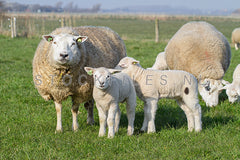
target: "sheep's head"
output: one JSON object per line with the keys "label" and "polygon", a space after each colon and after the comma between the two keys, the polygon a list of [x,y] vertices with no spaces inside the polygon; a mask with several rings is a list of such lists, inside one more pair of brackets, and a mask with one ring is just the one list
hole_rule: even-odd
{"label": "sheep's head", "polygon": [[116,69],[124,69],[128,68],[132,65],[136,65],[140,66],[139,61],[138,61],[131,57],[124,57],[124,58],[120,60],[120,61],[116,67]]}
{"label": "sheep's head", "polygon": [[111,76],[112,74],[120,72],[120,70],[114,69],[109,69],[102,67],[98,68],[84,67],[85,70],[88,74],[93,76],[94,80],[94,84],[96,88],[103,90],[107,89],[111,84],[112,82],[112,76]]}
{"label": "sheep's head", "polygon": [[50,62],[54,64],[55,65],[60,65],[67,66],[77,64],[79,63],[81,56],[81,52],[80,54],[79,46],[88,38],[85,36],[76,36],[69,34],[60,34],[58,35],[44,35],[43,38],[45,40],[49,43],[50,43],[51,47],[50,58]]}
{"label": "sheep's head", "polygon": [[212,107],[217,105],[218,103],[218,99],[219,95],[223,89],[223,80],[206,79],[202,79],[204,80],[199,80],[199,84],[198,86],[199,92],[203,99],[206,103],[206,105]]}

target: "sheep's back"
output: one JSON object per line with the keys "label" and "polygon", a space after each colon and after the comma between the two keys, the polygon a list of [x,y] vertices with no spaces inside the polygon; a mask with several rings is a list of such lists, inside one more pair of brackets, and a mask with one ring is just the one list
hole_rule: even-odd
{"label": "sheep's back", "polygon": [[232,35],[232,42],[235,43],[240,43],[240,28],[237,28],[233,30]]}
{"label": "sheep's back", "polygon": [[96,67],[102,67],[111,68],[115,67],[122,58],[126,56],[126,49],[123,41],[119,36],[117,33],[106,27],[105,27],[104,27],[82,26],[84,27],[78,27],[74,28],[78,33],[80,35],[89,37],[88,38],[88,40],[84,42],[86,44],[84,44],[86,49],[87,59],[87,66]]}
{"label": "sheep's back", "polygon": [[169,42],[165,50],[167,64],[170,69],[179,70],[183,70],[192,73],[196,78],[202,78],[221,79],[228,68],[230,63],[231,53],[229,44],[225,37],[219,32],[211,25],[205,22],[190,22],[181,27],[179,30],[172,38]]}

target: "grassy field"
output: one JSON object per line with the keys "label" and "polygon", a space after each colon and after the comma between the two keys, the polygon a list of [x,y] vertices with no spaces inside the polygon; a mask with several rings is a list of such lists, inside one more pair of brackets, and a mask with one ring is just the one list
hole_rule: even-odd
{"label": "grassy field", "polygon": [[[31,39],[21,38],[11,39],[4,36],[0,36],[0,107],[0,159],[137,159],[240,159],[240,103],[230,104],[225,93],[221,93],[219,105],[213,108],[208,108],[200,97],[200,104],[202,107],[202,113],[203,129],[201,133],[191,133],[187,132],[187,123],[186,118],[183,112],[178,106],[174,100],[168,100],[164,99],[159,101],[156,119],[156,125],[157,133],[149,134],[139,132],[143,121],[143,102],[138,99],[137,103],[135,125],[135,133],[132,137],[127,136],[127,122],[125,105],[121,105],[122,113],[119,132],[114,139],[100,138],[98,136],[99,124],[98,120],[97,109],[94,108],[95,125],[89,127],[86,123],[87,114],[83,106],[80,110],[78,118],[80,129],[77,133],[73,133],[71,129],[72,118],[71,117],[71,100],[69,99],[63,103],[63,108],[62,115],[64,132],[61,134],[55,134],[56,122],[56,114],[53,102],[45,102],[39,95],[34,87],[32,79],[32,59],[40,38],[36,37]],[[189,19],[169,19],[160,22],[160,37],[161,43],[156,44],[154,41],[154,20],[132,19],[125,18],[122,19],[111,18],[107,19],[81,19],[81,25],[95,25],[108,26],[119,33],[124,38],[127,49],[128,55],[133,57],[140,61],[143,67],[151,67],[158,52],[163,51],[168,41],[172,36]],[[236,19],[220,18],[203,18],[212,24],[230,40],[232,30],[240,25],[240,20]],[[232,74],[235,68],[240,62],[240,51],[235,51],[232,46],[232,58],[230,67],[224,78],[225,80],[232,81]]]}

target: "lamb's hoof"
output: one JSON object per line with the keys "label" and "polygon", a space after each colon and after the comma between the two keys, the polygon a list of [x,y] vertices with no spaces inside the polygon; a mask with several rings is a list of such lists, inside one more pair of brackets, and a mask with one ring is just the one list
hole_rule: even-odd
{"label": "lamb's hoof", "polygon": [[63,132],[63,130],[61,129],[59,130],[55,130],[55,134],[59,134]]}
{"label": "lamb's hoof", "polygon": [[100,134],[97,136],[102,137],[106,134],[102,133],[98,133]]}
{"label": "lamb's hoof", "polygon": [[108,135],[109,140],[110,139],[113,139],[114,137],[114,135]]}
{"label": "lamb's hoof", "polygon": [[201,132],[202,129],[201,128],[199,129],[195,129],[196,134],[197,133]]}

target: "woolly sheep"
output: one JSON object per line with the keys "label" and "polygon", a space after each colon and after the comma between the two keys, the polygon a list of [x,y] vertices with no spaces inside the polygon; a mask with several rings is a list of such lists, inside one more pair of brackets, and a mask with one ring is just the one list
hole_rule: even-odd
{"label": "woolly sheep", "polygon": [[231,40],[232,38],[232,43],[234,43],[235,49],[238,50],[239,49],[240,41],[240,28],[237,28],[233,30]]}
{"label": "woolly sheep", "polygon": [[230,83],[226,81],[225,83],[226,85],[221,89],[226,89],[226,93],[228,96],[229,101],[232,103],[233,103],[239,100],[240,98],[240,64],[238,64],[234,71],[233,76],[233,80],[231,84]]}
{"label": "woolly sheep", "polygon": [[110,68],[116,66],[120,59],[126,56],[126,50],[123,42],[117,33],[108,28],[104,27],[82,26],[84,27],[68,28],[58,28],[49,35],[44,35],[36,50],[33,62],[33,79],[36,87],[40,95],[46,100],[53,100],[55,104],[55,108],[57,113],[57,124],[56,131],[59,132],[63,131],[61,117],[62,101],[66,99],[70,96],[72,99],[72,110],[73,125],[72,127],[74,131],[78,130],[77,116],[79,104],[85,102],[84,106],[88,112],[87,124],[91,124],[94,123],[93,114],[93,102],[92,98],[93,80],[91,76],[88,76],[84,70],[84,66],[98,67],[103,66]]}
{"label": "woolly sheep", "polygon": [[85,71],[90,75],[93,75],[94,79],[93,97],[96,103],[96,106],[98,110],[99,116],[100,127],[99,134],[100,137],[105,135],[106,129],[106,123],[108,126],[108,138],[113,138],[115,133],[118,132],[119,125],[121,114],[118,104],[122,102],[126,101],[127,105],[126,106],[127,110],[128,124],[128,135],[132,135],[134,130],[135,109],[136,105],[136,94],[135,89],[133,83],[131,79],[126,73],[120,73],[112,74],[120,71],[112,69],[108,69],[101,67],[102,68],[97,68],[85,67]]}
{"label": "woolly sheep", "polygon": [[223,86],[222,79],[230,64],[231,54],[230,46],[227,40],[222,33],[219,32],[215,27],[210,24],[206,22],[189,22],[181,27],[177,32],[171,39],[167,45],[165,49],[166,59],[169,69],[174,70],[183,70],[193,74],[198,80],[199,84],[198,88],[201,95],[207,106],[216,106],[218,103],[218,96]]}
{"label": "woolly sheep", "polygon": [[144,103],[144,120],[143,125],[141,129],[143,131],[147,131],[148,133],[155,132],[155,125],[154,123],[158,100],[161,98],[171,98],[175,99],[180,107],[182,108],[186,115],[188,123],[188,131],[193,131],[194,128],[196,132],[200,132],[202,128],[201,123],[201,106],[199,105],[198,94],[198,87],[196,78],[191,74],[187,72],[183,71],[171,70],[163,70],[165,71],[157,70],[153,70],[143,69],[140,65],[138,61],[130,57],[124,57],[119,63],[117,67],[118,69],[119,67],[123,68],[122,72],[127,74],[131,77],[134,82],[135,87],[137,95]]}
{"label": "woolly sheep", "polygon": [[163,70],[167,70],[168,68],[165,57],[165,52],[160,52],[157,56],[154,64],[151,68],[147,68],[150,69]]}

